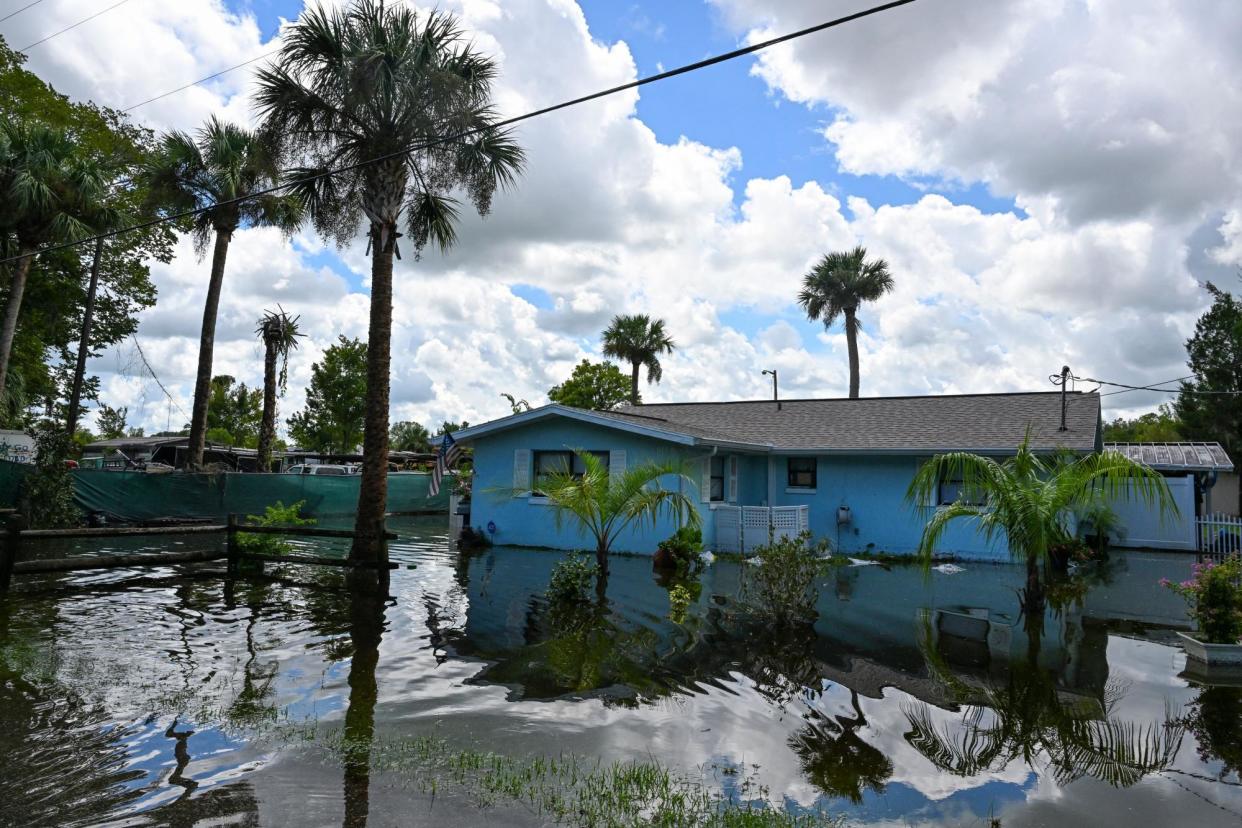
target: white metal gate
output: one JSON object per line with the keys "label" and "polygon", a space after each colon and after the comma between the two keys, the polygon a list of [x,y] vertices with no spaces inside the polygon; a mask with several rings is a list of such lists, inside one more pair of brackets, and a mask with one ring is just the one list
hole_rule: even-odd
{"label": "white metal gate", "polygon": [[774,539],[792,538],[809,529],[809,505],[773,507],[745,506],[716,506],[714,510],[716,535],[716,550],[722,552],[750,552]]}
{"label": "white metal gate", "polygon": [[1198,550],[1207,557],[1219,561],[1231,555],[1242,553],[1242,518],[1222,513],[1200,516],[1196,521],[1197,531]]}

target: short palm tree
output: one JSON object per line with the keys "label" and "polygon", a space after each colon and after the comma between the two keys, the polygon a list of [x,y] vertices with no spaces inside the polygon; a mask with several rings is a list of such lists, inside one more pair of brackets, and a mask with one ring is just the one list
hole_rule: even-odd
{"label": "short palm tree", "polygon": [[646,367],[648,383],[659,383],[662,378],[662,367],[658,357],[663,353],[671,353],[676,345],[666,333],[664,320],[658,319],[653,320],[645,314],[616,316],[602,335],[602,354],[631,363],[631,404],[640,405],[641,397],[639,391],[639,372],[641,367]]}
{"label": "short palm tree", "polygon": [[453,193],[464,194],[480,214],[488,213],[495,189],[513,184],[523,165],[523,153],[508,132],[493,128],[497,120],[491,101],[496,64],[467,43],[454,17],[438,12],[417,13],[405,4],[355,0],[343,8],[312,7],[284,32],[282,46],[272,66],[258,72],[257,106],[267,131],[279,137],[286,152],[304,165],[290,172],[319,232],[343,244],[352,240],[365,217],[372,268],[366,405],[362,470],[352,559],[373,561],[382,558],[387,485],[393,261],[403,226],[417,255],[430,242],[445,251],[455,243],[459,209]]}
{"label": "short palm tree", "polygon": [[859,306],[864,302],[875,301],[893,289],[894,282],[884,259],[866,259],[866,249],[859,245],[851,251],[835,252],[826,255],[804,276],[802,289],[798,296],[798,301],[810,320],[821,320],[827,329],[839,318],[843,318],[847,343],[850,375],[849,396],[852,400],[859,396],[859,363],[857,337],[860,325],[857,315]]}
{"label": "short palm tree", "polygon": [[211,389],[215,329],[228,251],[234,232],[241,226],[271,226],[290,234],[301,224],[303,213],[299,199],[286,195],[268,195],[236,202],[238,198],[275,185],[281,180],[276,158],[268,141],[256,132],[212,118],[194,136],[180,131],[167,134],[146,171],[153,204],[160,204],[170,213],[191,209],[202,209],[193,219],[192,236],[196,253],[202,257],[214,235],[214,250],[203,315],[189,437],[189,466],[201,467],[207,427],[207,407]]}
{"label": "short palm tree", "polygon": [[681,491],[661,486],[662,478],[684,476],[684,470],[679,463],[648,462],[636,465],[614,475],[600,459],[589,452],[575,449],[574,453],[582,463],[583,473],[575,474],[568,468],[542,475],[535,483],[535,489],[547,498],[559,528],[567,518],[577,524],[595,542],[597,567],[601,578],[606,578],[608,571],[608,555],[618,536],[631,525],[650,522],[653,527],[661,515],[666,513],[680,523],[684,519],[688,525],[698,527],[701,519],[690,497],[684,493],[694,485],[687,479]]}
{"label": "short palm tree", "polygon": [[[988,541],[1006,541],[1011,555],[1025,561],[1028,572],[1023,607],[1029,614],[1042,613],[1046,603],[1038,566],[1049,557],[1050,549],[1072,538],[1070,522],[1075,511],[1096,502],[1123,500],[1133,497],[1167,515],[1178,510],[1160,473],[1113,450],[1074,458],[1062,455],[1043,459],[1032,450],[1029,432],[1014,456],[1002,460],[963,452],[940,454],[922,465],[908,488],[907,499],[929,517],[920,540],[919,555],[928,562],[950,524],[960,520],[973,521]],[[940,486],[944,480],[961,481],[960,497],[949,505],[937,505]]]}
{"label": "short palm tree", "polygon": [[[271,467],[271,458],[275,437],[276,402],[278,390],[282,395],[286,387],[288,354],[298,346],[300,316],[290,317],[282,308],[275,312],[267,311],[259,322],[256,333],[264,342],[264,374],[263,405],[257,453],[258,470],[269,471]],[[281,367],[277,372],[278,361]]]}
{"label": "short palm tree", "polygon": [[5,396],[8,369],[25,289],[37,249],[46,243],[78,239],[90,235],[95,227],[109,220],[103,207],[107,194],[107,176],[102,167],[83,157],[80,147],[66,132],[14,119],[4,119],[0,124],[0,234],[15,238],[12,254],[20,257],[12,271],[8,287],[8,301],[0,328],[0,399]]}

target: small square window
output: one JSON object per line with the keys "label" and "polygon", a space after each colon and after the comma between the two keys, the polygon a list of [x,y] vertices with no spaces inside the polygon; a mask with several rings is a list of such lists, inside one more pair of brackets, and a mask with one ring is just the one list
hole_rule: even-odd
{"label": "small square window", "polygon": [[938,485],[938,505],[943,506],[961,502],[968,505],[977,506],[984,505],[985,499],[980,491],[971,492],[967,490],[961,477],[947,477],[942,477]]}
{"label": "small square window", "polygon": [[711,458],[710,487],[710,500],[713,502],[719,502],[724,501],[724,457],[715,456]]}
{"label": "small square window", "polygon": [[795,488],[813,489],[817,487],[817,457],[788,457],[787,462],[787,487]]}

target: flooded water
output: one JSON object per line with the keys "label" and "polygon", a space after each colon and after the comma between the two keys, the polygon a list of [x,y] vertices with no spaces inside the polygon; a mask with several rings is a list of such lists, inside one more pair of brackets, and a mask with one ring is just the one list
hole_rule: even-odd
{"label": "flooded water", "polygon": [[[1180,601],[1155,583],[1190,571],[1187,557],[1148,554],[1119,555],[1106,570],[1061,587],[1039,629],[1017,611],[1022,574],[1016,567],[964,564],[964,571],[923,573],[916,567],[840,566],[821,579],[815,624],[779,631],[741,619],[737,588],[747,564],[717,561],[705,570],[687,615],[671,621],[668,583],[653,575],[647,559],[616,557],[606,601],[560,613],[541,598],[559,553],[504,547],[461,556],[449,547],[442,519],[394,519],[393,572],[384,596],[351,589],[340,573],[271,565],[263,577],[227,580],[213,567],[80,574],[39,581],[18,577],[18,590],[0,599],[0,819],[3,825],[543,825],[556,816],[526,798],[472,782],[454,751],[485,750],[516,758],[525,774],[543,758],[577,757],[588,765],[653,760],[726,796],[806,814],[841,815],[854,824],[1051,826],[1236,825],[1242,820],[1242,689],[1201,684],[1189,676],[1169,629],[1187,625]],[[569,825],[587,818],[560,814]]]}

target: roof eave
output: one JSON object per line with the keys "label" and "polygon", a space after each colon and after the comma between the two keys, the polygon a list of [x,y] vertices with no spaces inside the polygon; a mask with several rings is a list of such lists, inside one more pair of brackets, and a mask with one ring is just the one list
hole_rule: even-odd
{"label": "roof eave", "polygon": [[628,422],[594,412],[556,404],[549,404],[455,432],[453,436],[457,443],[467,443],[492,434],[518,427],[554,416],[559,416],[608,428],[684,445],[697,445],[697,438],[685,433]]}

